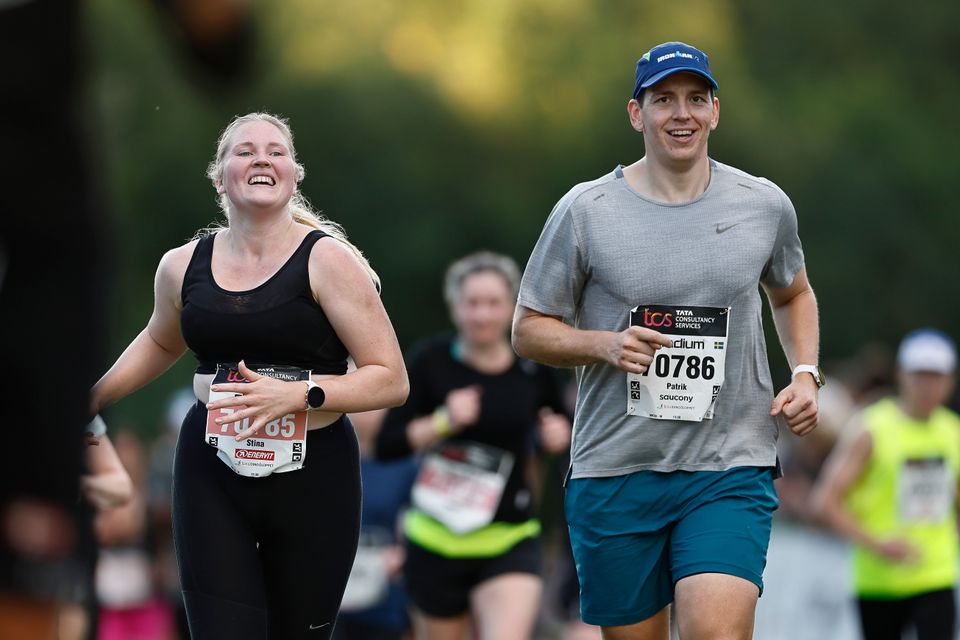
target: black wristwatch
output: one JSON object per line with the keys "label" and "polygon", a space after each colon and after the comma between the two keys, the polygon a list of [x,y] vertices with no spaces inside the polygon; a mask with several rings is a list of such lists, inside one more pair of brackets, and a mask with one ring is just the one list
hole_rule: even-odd
{"label": "black wristwatch", "polygon": [[318,384],[311,380],[306,380],[307,387],[306,396],[306,410],[308,411],[320,409],[325,401],[325,392]]}

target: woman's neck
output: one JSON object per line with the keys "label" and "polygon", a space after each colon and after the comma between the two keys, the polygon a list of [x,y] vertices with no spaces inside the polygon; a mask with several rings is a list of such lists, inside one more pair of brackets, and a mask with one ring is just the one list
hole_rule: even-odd
{"label": "woman's neck", "polygon": [[471,342],[458,335],[455,344],[455,348],[458,359],[468,364],[479,371],[485,373],[502,373],[511,367],[515,359],[515,355],[508,341],[504,339],[489,343],[481,343]]}
{"label": "woman's neck", "polygon": [[293,219],[287,212],[281,214],[264,217],[238,215],[234,214],[230,216],[230,223],[226,236],[231,249],[243,256],[256,257],[268,256],[279,251],[286,252],[296,224]]}

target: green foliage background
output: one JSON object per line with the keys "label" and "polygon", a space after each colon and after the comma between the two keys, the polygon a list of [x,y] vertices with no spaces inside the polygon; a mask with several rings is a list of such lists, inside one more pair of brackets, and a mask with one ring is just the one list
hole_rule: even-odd
{"label": "green foliage background", "polygon": [[[846,358],[871,341],[893,346],[904,332],[919,325],[937,326],[960,338],[955,190],[960,90],[954,55],[960,3],[692,0],[681,4],[634,0],[366,0],[359,2],[292,0],[258,3],[254,70],[239,88],[200,75],[183,62],[174,35],[146,3],[100,0],[88,4],[91,114],[115,231],[111,360],[142,327],[151,313],[153,272],[161,255],[218,216],[214,193],[203,174],[220,130],[234,114],[264,109],[290,117],[307,175],[303,190],[316,206],[345,227],[384,278],[383,298],[405,348],[416,338],[448,327],[439,284],[448,262],[479,247],[502,251],[523,264],[551,207],[568,188],[642,156],[642,140],[628,125],[625,108],[636,60],[650,45],[680,39],[707,50],[721,87],[722,123],[711,139],[711,156],[779,183],[797,206],[810,277],[821,303],[824,361]],[[169,391],[188,382],[193,360],[188,355],[168,375],[113,409],[113,419],[152,430]],[[776,378],[787,375],[782,357],[771,347]]]}

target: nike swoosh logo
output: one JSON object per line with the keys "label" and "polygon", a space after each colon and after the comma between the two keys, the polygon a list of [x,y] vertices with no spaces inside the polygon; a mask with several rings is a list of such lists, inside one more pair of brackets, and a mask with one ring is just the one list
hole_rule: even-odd
{"label": "nike swoosh logo", "polygon": [[721,234],[736,226],[741,223],[736,222],[723,227],[719,222],[716,226],[716,233]]}
{"label": "nike swoosh logo", "polygon": [[319,625],[314,625],[310,624],[309,627],[310,630],[316,630],[330,625],[330,622]]}

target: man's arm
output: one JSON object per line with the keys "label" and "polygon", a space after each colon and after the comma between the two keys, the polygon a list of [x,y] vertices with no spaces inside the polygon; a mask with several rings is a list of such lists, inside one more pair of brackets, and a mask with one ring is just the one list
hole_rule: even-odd
{"label": "man's arm", "polygon": [[860,545],[879,555],[894,561],[908,561],[917,557],[917,551],[904,539],[897,537],[882,539],[870,535],[845,505],[844,497],[862,476],[873,454],[873,439],[871,433],[859,423],[847,426],[847,432],[829,456],[818,479],[811,492],[810,500],[811,512],[814,517],[856,544]]}
{"label": "man's arm", "polygon": [[672,342],[660,333],[646,328],[632,326],[620,332],[585,330],[578,329],[565,324],[559,317],[543,314],[518,304],[514,317],[512,336],[514,349],[522,357],[556,367],[570,367],[605,362],[629,373],[642,374],[650,364],[656,351],[663,346],[671,346]]}
{"label": "man's arm", "polygon": [[[774,322],[782,345],[791,368],[799,364],[818,364],[819,343],[818,309],[815,295],[803,267],[787,287],[779,288],[764,286],[772,307]],[[775,397],[771,409],[771,415],[783,414],[791,430],[798,435],[805,435],[814,429],[818,422],[818,387],[812,375],[800,374]]]}

